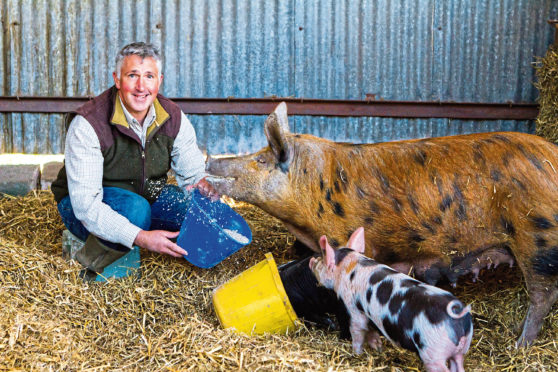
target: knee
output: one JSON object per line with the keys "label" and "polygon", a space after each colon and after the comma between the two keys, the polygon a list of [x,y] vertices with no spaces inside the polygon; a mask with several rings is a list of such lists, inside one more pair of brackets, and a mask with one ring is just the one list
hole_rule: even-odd
{"label": "knee", "polygon": [[151,207],[149,203],[144,197],[139,197],[132,200],[129,206],[129,211],[127,217],[131,223],[139,227],[143,230],[149,230],[151,223]]}

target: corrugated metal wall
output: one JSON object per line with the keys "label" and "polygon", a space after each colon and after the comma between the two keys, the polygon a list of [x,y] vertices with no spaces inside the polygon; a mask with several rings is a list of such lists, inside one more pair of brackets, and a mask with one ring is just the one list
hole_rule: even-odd
{"label": "corrugated metal wall", "polygon": [[[2,22],[0,61],[0,92],[4,95],[68,96],[96,95],[112,84],[113,58],[121,46],[136,40],[150,41],[162,47],[165,77],[162,93],[170,97],[262,97],[270,95],[336,99],[363,99],[367,93],[375,94],[378,99],[496,102],[534,102],[537,96],[532,65],[536,56],[542,56],[553,39],[553,30],[545,21],[558,15],[558,0],[353,0],[189,0],[0,0],[0,14]],[[532,122],[495,121],[487,122],[414,119],[292,117],[291,126],[294,131],[311,133],[340,141],[370,142],[504,129],[531,132],[535,129]],[[5,114],[0,116],[0,152],[63,153],[62,115]],[[200,145],[213,153],[253,151],[265,144],[262,127],[264,117],[238,116],[189,116],[196,128]]]}

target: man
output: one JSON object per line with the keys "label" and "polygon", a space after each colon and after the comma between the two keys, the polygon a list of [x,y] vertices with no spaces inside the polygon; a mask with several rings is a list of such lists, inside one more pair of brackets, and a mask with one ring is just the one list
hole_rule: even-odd
{"label": "man", "polygon": [[[185,189],[198,188],[202,194],[216,200],[219,196],[204,178],[204,158],[196,143],[196,136],[192,125],[178,106],[158,93],[162,82],[161,61],[158,50],[150,44],[140,42],[127,45],[118,53],[113,77],[115,85],[79,108],[68,129],[65,148],[65,164],[52,187],[61,217],[68,230],[85,242],[84,248],[77,252],[75,258],[87,269],[82,272],[86,279],[92,279],[106,267],[127,253],[135,244],[151,251],[178,257],[188,253],[170,239],[178,237],[181,223],[186,213],[188,198]],[[174,169],[179,187],[166,184],[169,168]]]}

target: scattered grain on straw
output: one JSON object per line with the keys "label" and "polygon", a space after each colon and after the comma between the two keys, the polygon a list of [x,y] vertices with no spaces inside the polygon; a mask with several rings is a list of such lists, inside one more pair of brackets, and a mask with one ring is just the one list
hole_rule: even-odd
{"label": "scattered grain on straw", "polygon": [[[272,252],[279,264],[295,258],[290,248],[294,240],[280,222],[252,206],[227,199],[228,203],[246,218],[253,231],[253,243],[211,270],[195,268],[184,260],[161,256],[142,251],[141,277],[112,280],[104,284],[85,284],[78,277],[80,266],[61,257],[61,236],[63,228],[50,192],[42,192],[18,198],[8,197],[0,198],[0,357],[0,370],[132,370],[155,371],[198,370],[293,370],[416,371],[424,369],[418,357],[384,342],[383,352],[369,351],[358,357],[352,353],[350,342],[339,340],[337,334],[310,327],[303,327],[288,335],[243,336],[221,328],[212,308],[211,295],[213,288],[263,259],[266,252]],[[463,300],[472,304],[475,330],[470,352],[466,356],[466,369],[473,371],[558,371],[558,312],[556,306],[546,319],[539,338],[531,348],[517,350],[514,345],[518,334],[514,327],[519,325],[527,309],[527,295],[518,270],[502,267],[482,275],[478,283],[463,281],[453,292]]]}

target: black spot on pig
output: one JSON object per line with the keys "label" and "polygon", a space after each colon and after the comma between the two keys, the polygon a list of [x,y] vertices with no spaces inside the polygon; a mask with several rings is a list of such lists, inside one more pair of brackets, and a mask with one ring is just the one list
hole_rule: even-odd
{"label": "black spot on pig", "polygon": [[407,194],[407,199],[409,203],[411,209],[415,215],[418,215],[418,212],[419,208],[417,203],[413,195],[411,194]]}
{"label": "black spot on pig", "polygon": [[454,213],[459,220],[463,221],[467,219],[466,206],[466,202],[464,198],[464,196],[456,180],[453,185],[453,192],[454,190],[453,199],[457,202],[458,206]]}
{"label": "black spot on pig", "polygon": [[464,204],[460,203],[454,213],[457,218],[461,221],[465,221],[467,219],[467,215],[466,210],[464,206]]}
{"label": "black spot on pig", "polygon": [[544,230],[551,228],[553,226],[552,224],[547,218],[538,216],[532,216],[531,219],[535,227],[539,229]]}
{"label": "black spot on pig", "polygon": [[413,156],[414,161],[419,164],[419,165],[424,166],[426,162],[426,157],[427,155],[425,151],[421,149],[417,149]]}
{"label": "black spot on pig", "polygon": [[403,279],[400,283],[400,287],[403,288],[409,288],[414,287],[421,284],[420,283],[420,282],[416,280],[412,279]]}
{"label": "black spot on pig", "polygon": [[554,214],[553,216],[555,221],[558,222],[558,214]]}
{"label": "black spot on pig", "polygon": [[359,186],[355,186],[357,195],[359,199],[362,199],[366,197],[367,195],[367,193]]}
{"label": "black spot on pig", "polygon": [[390,299],[388,307],[392,315],[394,315],[398,313],[402,306],[404,299],[405,301],[405,297],[402,293],[397,293]]}
{"label": "black spot on pig", "polygon": [[304,175],[305,174],[307,174],[307,170],[305,167],[303,170]]}
{"label": "black spot on pig", "polygon": [[422,349],[424,346],[424,345],[421,339],[420,333],[419,333],[415,331],[413,334],[413,340],[418,350]]}
{"label": "black spot on pig", "polygon": [[389,300],[391,296],[393,289],[393,284],[392,280],[386,279],[380,283],[376,291],[376,297],[381,305],[385,305]]}
{"label": "black spot on pig", "polygon": [[379,264],[374,260],[370,259],[363,256],[359,259],[359,265],[365,267],[371,267],[376,266]]}
{"label": "black spot on pig", "polygon": [[535,238],[535,243],[537,247],[542,248],[546,247],[547,243],[547,240],[543,237],[539,235],[536,235]]}
{"label": "black spot on pig", "polygon": [[408,235],[409,242],[409,246],[413,249],[418,249],[419,247],[419,243],[425,240],[425,238],[417,231],[413,229],[410,229]]}
{"label": "black spot on pig", "polygon": [[502,176],[501,172],[499,171],[500,170],[492,169],[490,173],[491,178],[496,182],[499,182]]}
{"label": "black spot on pig", "polygon": [[439,206],[440,211],[443,212],[448,209],[451,205],[453,201],[453,200],[451,196],[446,194],[446,195],[440,203]]}
{"label": "black spot on pig", "polygon": [[335,180],[334,183],[334,188],[336,192],[340,192],[340,189],[339,184],[337,180]]}
{"label": "black spot on pig", "polygon": [[532,164],[539,170],[543,170],[544,172],[544,168],[542,164],[536,157],[534,154],[529,154],[527,157],[527,158],[531,164]]}
{"label": "black spot on pig", "polygon": [[344,209],[343,208],[340,203],[336,202],[333,202],[332,204],[334,211],[335,214],[341,217],[344,217],[345,215]]}
{"label": "black spot on pig", "polygon": [[326,191],[326,193],[325,197],[328,202],[331,202],[331,190],[329,187]]}
{"label": "black spot on pig", "polygon": [[372,217],[368,216],[366,217],[365,217],[364,221],[366,225],[372,225],[374,221]]}
{"label": "black spot on pig", "polygon": [[526,186],[521,181],[514,177],[512,177],[512,182],[517,186],[523,191],[526,191]]}
{"label": "black spot on pig", "polygon": [[340,244],[335,238],[331,238],[330,241],[332,247],[334,248],[338,248],[340,245]]}
{"label": "black spot on pig", "polygon": [[376,169],[375,172],[376,176],[380,182],[380,184],[382,191],[386,194],[389,192],[390,188],[390,184],[389,180],[380,170]]}
{"label": "black spot on pig", "polygon": [[357,299],[355,305],[358,310],[363,313],[364,313],[364,309],[360,300],[361,299]]}
{"label": "black spot on pig", "polygon": [[539,170],[544,170],[544,169],[541,163],[536,157],[535,155],[527,151],[524,146],[520,143],[517,143],[516,146],[521,153],[526,157],[529,162]]}
{"label": "black spot on pig", "polygon": [[392,202],[393,208],[395,212],[400,213],[402,209],[401,201],[397,198],[396,197],[392,197]]}
{"label": "black spot on pig", "polygon": [[547,276],[558,276],[558,246],[555,246],[550,249],[541,248],[537,251],[536,255],[532,258],[532,262],[533,268],[536,273],[540,275]]}
{"label": "black spot on pig", "polygon": [[378,205],[375,201],[371,200],[369,203],[370,212],[373,214],[378,214],[378,213],[380,209]]}
{"label": "black spot on pig", "polygon": [[441,216],[436,216],[432,218],[433,223],[437,224],[438,225],[442,225],[442,220]]}
{"label": "black spot on pig", "polygon": [[354,269],[351,273],[349,278],[351,282],[354,281],[355,275],[355,271]]}
{"label": "black spot on pig", "polygon": [[370,302],[373,292],[373,290],[370,286],[367,290],[366,295],[366,299],[367,303],[371,303]]}
{"label": "black spot on pig", "polygon": [[323,206],[321,202],[319,202],[318,207],[318,216],[319,216],[325,211]]}
{"label": "black spot on pig", "polygon": [[504,135],[500,134],[496,134],[492,136],[492,139],[502,142],[506,144],[511,144],[511,140],[507,137]]}
{"label": "black spot on pig", "polygon": [[383,280],[389,275],[391,275],[397,273],[395,270],[390,269],[386,267],[382,267],[371,274],[369,278],[369,283],[370,285],[374,285]]}
{"label": "black spot on pig", "polygon": [[387,316],[382,319],[382,324],[386,333],[390,339],[394,341],[402,347],[413,352],[417,352],[415,345],[409,337],[407,337],[405,333],[403,328],[401,328],[399,324],[393,323]]}
{"label": "black spot on pig", "polygon": [[341,248],[335,251],[335,261],[336,265],[340,265],[338,264],[343,261],[346,256],[352,252],[354,251],[348,248]]}
{"label": "black spot on pig", "polygon": [[514,226],[511,221],[509,221],[506,217],[502,216],[501,219],[501,223],[508,235],[515,236],[516,231]]}
{"label": "black spot on pig", "polygon": [[319,178],[320,190],[323,191],[324,189],[324,183],[322,175],[320,174]]}
{"label": "black spot on pig", "polygon": [[436,231],[435,230],[432,226],[432,225],[425,221],[423,221],[422,220],[421,225],[432,234],[435,234]]}
{"label": "black spot on pig", "polygon": [[486,168],[486,160],[483,153],[482,152],[479,147],[481,147],[477,144],[474,145],[473,154],[473,159],[475,163],[480,164],[478,165],[482,168]]}

